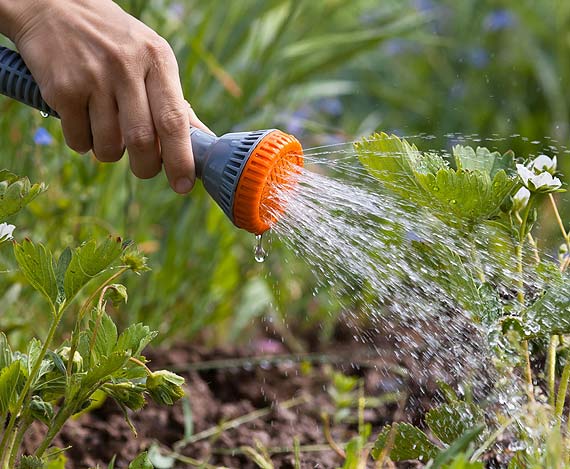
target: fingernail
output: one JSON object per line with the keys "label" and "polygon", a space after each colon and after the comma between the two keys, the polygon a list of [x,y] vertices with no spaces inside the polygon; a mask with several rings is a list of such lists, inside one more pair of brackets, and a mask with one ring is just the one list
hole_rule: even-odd
{"label": "fingernail", "polygon": [[190,179],[186,177],[182,177],[175,182],[175,186],[174,187],[176,192],[181,194],[185,194],[191,191],[192,187],[193,187],[193,183]]}

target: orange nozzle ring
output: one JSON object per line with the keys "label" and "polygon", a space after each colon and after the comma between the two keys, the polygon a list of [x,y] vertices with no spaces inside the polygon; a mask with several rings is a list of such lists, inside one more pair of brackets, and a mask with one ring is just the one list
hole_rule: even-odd
{"label": "orange nozzle ring", "polygon": [[294,136],[276,130],[267,134],[252,151],[239,180],[235,194],[233,208],[234,223],[239,227],[256,234],[260,234],[268,230],[276,220],[276,214],[281,213],[284,209],[273,195],[276,186],[291,182],[291,176],[298,172],[299,168],[303,166],[303,153],[301,145]]}

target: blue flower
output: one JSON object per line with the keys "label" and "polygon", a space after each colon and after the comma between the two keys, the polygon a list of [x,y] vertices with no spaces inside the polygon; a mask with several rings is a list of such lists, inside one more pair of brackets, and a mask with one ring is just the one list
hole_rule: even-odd
{"label": "blue flower", "polygon": [[36,145],[44,145],[42,146],[51,145],[53,142],[53,138],[51,134],[44,128],[43,127],[39,127],[34,134],[33,139]]}
{"label": "blue flower", "polygon": [[489,62],[489,56],[488,52],[484,49],[480,47],[475,47],[470,49],[468,53],[468,61],[476,68],[484,68]]}
{"label": "blue flower", "polygon": [[515,15],[510,11],[506,9],[499,9],[491,12],[486,16],[483,23],[484,27],[487,31],[498,31],[509,28],[515,25],[516,21]]}

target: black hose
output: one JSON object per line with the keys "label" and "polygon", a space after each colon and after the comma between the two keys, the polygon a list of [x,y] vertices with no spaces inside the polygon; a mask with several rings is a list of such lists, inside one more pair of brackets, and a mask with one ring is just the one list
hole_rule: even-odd
{"label": "black hose", "polygon": [[23,103],[53,117],[60,117],[43,99],[38,85],[35,81],[20,55],[16,52],[10,49],[4,47],[0,47],[0,93]]}

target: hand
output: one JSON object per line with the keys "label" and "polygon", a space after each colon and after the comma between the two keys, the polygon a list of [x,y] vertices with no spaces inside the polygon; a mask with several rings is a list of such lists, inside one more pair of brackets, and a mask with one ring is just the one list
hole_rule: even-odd
{"label": "hand", "polygon": [[125,12],[111,0],[0,0],[0,27],[14,42],[39,85],[43,98],[60,115],[65,139],[69,147],[82,154],[92,150],[101,162],[113,162],[120,159],[127,147],[132,173],[141,178],[151,178],[160,172],[163,163],[170,184],[177,193],[190,192],[195,180],[195,172],[189,136],[189,124],[210,131],[200,121],[183,97],[176,59],[168,43],[151,29]]}

